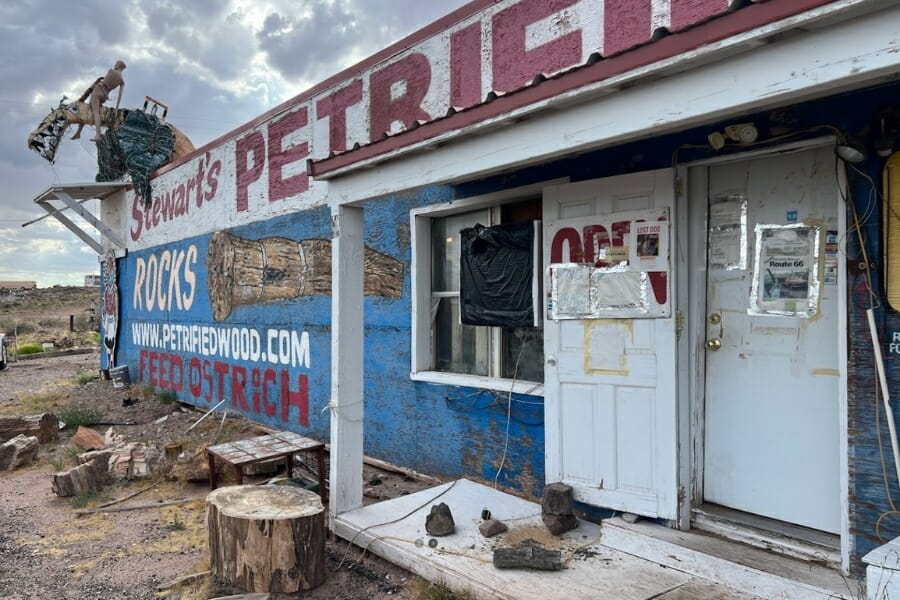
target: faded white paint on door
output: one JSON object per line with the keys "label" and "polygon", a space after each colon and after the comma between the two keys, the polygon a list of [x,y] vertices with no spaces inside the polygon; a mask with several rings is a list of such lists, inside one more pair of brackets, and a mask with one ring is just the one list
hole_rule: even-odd
{"label": "faded white paint on door", "polygon": [[[593,505],[649,516],[675,519],[677,510],[677,470],[675,318],[624,319],[545,320],[545,386],[546,478],[548,482],[562,481],[572,486],[577,500]],[[639,217],[642,210],[665,208],[674,211],[672,170],[660,170],[545,188],[543,204],[544,234],[544,265],[551,264],[550,246],[557,230],[570,227],[582,233],[598,222],[628,221]],[[669,299],[674,292],[671,268],[667,283]],[[675,227],[670,228],[670,246],[674,257]],[[556,262],[568,262],[572,257],[566,256]],[[675,222],[671,211],[669,223]]]}
{"label": "faded white paint on door", "polygon": [[720,350],[707,349],[705,369],[705,431],[703,494],[705,501],[837,534],[840,530],[840,466],[839,394],[840,376],[838,327],[839,289],[836,281],[822,282],[819,314],[813,318],[748,314],[756,241],[753,232],[755,224],[787,224],[793,221],[820,226],[823,250],[827,231],[838,231],[838,199],[833,148],[825,147],[709,167],[708,198],[713,202],[734,194],[745,195],[748,206],[748,269],[727,270],[715,267],[722,254],[715,241],[709,244],[706,307],[706,342],[720,340]]}

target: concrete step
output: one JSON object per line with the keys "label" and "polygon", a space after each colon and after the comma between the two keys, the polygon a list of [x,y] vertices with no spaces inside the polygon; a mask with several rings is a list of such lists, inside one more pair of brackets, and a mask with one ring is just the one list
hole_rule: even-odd
{"label": "concrete step", "polygon": [[785,556],[716,536],[697,531],[687,532],[669,528],[650,522],[629,523],[618,517],[602,521],[602,545],[763,598],[793,600],[857,599],[866,597],[865,586],[857,580],[843,576],[839,571],[816,564]]}

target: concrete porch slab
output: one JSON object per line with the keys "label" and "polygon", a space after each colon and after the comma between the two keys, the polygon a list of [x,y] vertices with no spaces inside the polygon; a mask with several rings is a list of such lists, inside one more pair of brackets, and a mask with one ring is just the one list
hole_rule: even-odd
{"label": "concrete porch slab", "polygon": [[[541,523],[541,505],[462,479],[410,495],[371,505],[339,515],[334,522],[335,534],[433,582],[441,582],[456,591],[468,593],[474,598],[507,599],[513,600],[532,598],[579,598],[631,600],[694,598],[714,598],[722,600],[752,600],[753,596],[739,593],[724,586],[605,547],[600,544],[601,526],[580,520],[578,528],[557,538],[551,535]],[[503,545],[514,545],[529,538],[561,552],[566,565],[562,571],[497,570],[492,563],[493,548]],[[456,525],[455,534],[434,539],[425,533],[425,519],[433,504],[445,502],[451,509]],[[490,539],[484,538],[477,530],[484,508],[509,526],[509,531]]]}
{"label": "concrete porch slab", "polygon": [[715,582],[765,598],[776,598],[786,600],[817,600],[856,599],[864,596],[864,589],[858,581],[841,575],[838,571],[813,563],[781,555],[701,532],[676,530],[647,521],[628,523],[620,518],[603,520],[603,544],[608,547]]}

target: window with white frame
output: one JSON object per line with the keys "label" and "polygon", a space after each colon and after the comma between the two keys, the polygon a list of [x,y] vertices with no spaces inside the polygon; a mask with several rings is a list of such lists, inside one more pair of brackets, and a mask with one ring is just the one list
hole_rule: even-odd
{"label": "window with white frame", "polygon": [[[533,327],[495,327],[464,325],[460,323],[460,231],[479,224],[488,227],[493,225],[536,221],[541,218],[541,191],[536,187],[525,190],[517,190],[450,204],[426,207],[412,211],[413,245],[413,357],[412,374],[414,379],[540,394],[540,384],[543,380],[543,329],[541,325]],[[542,269],[540,264],[534,264],[535,274],[540,278]],[[541,302],[539,294],[533,301]]]}

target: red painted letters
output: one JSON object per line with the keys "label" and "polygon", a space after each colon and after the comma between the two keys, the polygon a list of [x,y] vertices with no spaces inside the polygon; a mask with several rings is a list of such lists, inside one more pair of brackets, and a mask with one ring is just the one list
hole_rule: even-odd
{"label": "red painted letters", "polygon": [[[248,189],[249,185],[259,179],[263,171],[265,159],[265,141],[261,133],[255,131],[236,142],[236,159],[235,163],[236,177],[236,207],[239,212],[247,210],[249,206]],[[252,167],[248,166],[251,155],[253,162]]]}
{"label": "red painted letters", "polygon": [[362,80],[355,80],[348,85],[319,100],[316,105],[317,120],[329,116],[329,150],[333,152],[343,152],[347,146],[347,139],[346,112],[348,107],[357,104],[362,100],[363,86]]}
{"label": "red painted letters", "polygon": [[178,354],[142,349],[139,354],[138,379],[156,387],[190,395],[196,401],[202,400],[209,404],[216,404],[227,397],[231,397],[231,408],[246,414],[264,415],[270,418],[280,414],[281,421],[286,423],[290,420],[292,406],[297,412],[297,425],[309,427],[309,392],[308,375],[302,374],[296,375],[296,389],[292,388],[291,371],[284,369],[254,367],[250,368],[222,361],[193,357],[187,364],[187,374],[185,378],[185,358]]}
{"label": "red painted letters", "polygon": [[[208,153],[199,160],[197,174],[186,181],[177,183],[174,188],[156,196],[150,206],[146,205],[141,197],[135,194],[132,200],[132,219],[133,223],[130,233],[132,241],[137,241],[143,232],[159,226],[160,222],[172,221],[189,213],[191,206],[191,196],[194,195],[194,203],[199,209],[204,202],[213,200],[218,190],[218,178],[221,174],[222,164],[218,159],[210,164],[210,154]],[[204,170],[209,164],[209,171]]]}
{"label": "red painted letters", "polygon": [[465,108],[478,104],[481,100],[481,45],[482,39],[480,23],[476,22],[451,34],[450,43],[450,106],[456,108]]}
{"label": "red painted letters", "polygon": [[[631,221],[623,221],[610,224],[611,236],[605,225],[595,224],[585,226],[580,234],[574,227],[564,227],[558,230],[551,241],[550,256],[550,263],[586,263],[601,267],[612,266],[609,262],[598,258],[599,250],[609,247],[620,247],[624,246],[626,234],[630,231]],[[648,272],[648,278],[656,300],[658,304],[665,304],[667,297],[667,272]]]}
{"label": "red painted letters", "polygon": [[283,177],[283,168],[306,158],[309,153],[309,142],[296,143],[285,150],[283,143],[284,138],[306,126],[308,122],[307,107],[303,107],[278,121],[268,124],[269,145],[269,202],[277,201],[306,191],[309,185],[306,170],[304,164],[301,172],[287,178]]}
{"label": "red painted letters", "polygon": [[428,59],[422,53],[413,53],[379,70],[372,73],[370,81],[370,137],[372,141],[378,140],[385,133],[390,131],[393,123],[399,121],[408,129],[417,120],[430,121],[431,117],[421,106],[431,83],[431,67]]}
{"label": "red painted letters", "polygon": [[295,143],[285,149],[283,139],[308,125],[308,114],[306,106],[301,108],[268,125],[268,158],[265,138],[259,131],[255,131],[237,141],[235,162],[236,178],[236,208],[239,212],[249,210],[249,186],[260,178],[268,160],[268,198],[270,202],[281,200],[308,190],[308,175],[304,166],[297,174],[285,178],[283,172],[284,167],[294,164],[308,156],[309,152],[309,142]]}
{"label": "red painted letters", "polygon": [[579,64],[582,58],[582,34],[580,30],[574,30],[530,50],[526,49],[526,27],[575,4],[577,0],[526,0],[499,12],[493,18],[493,89],[499,92],[508,92],[523,87],[538,74],[555,72]]}

